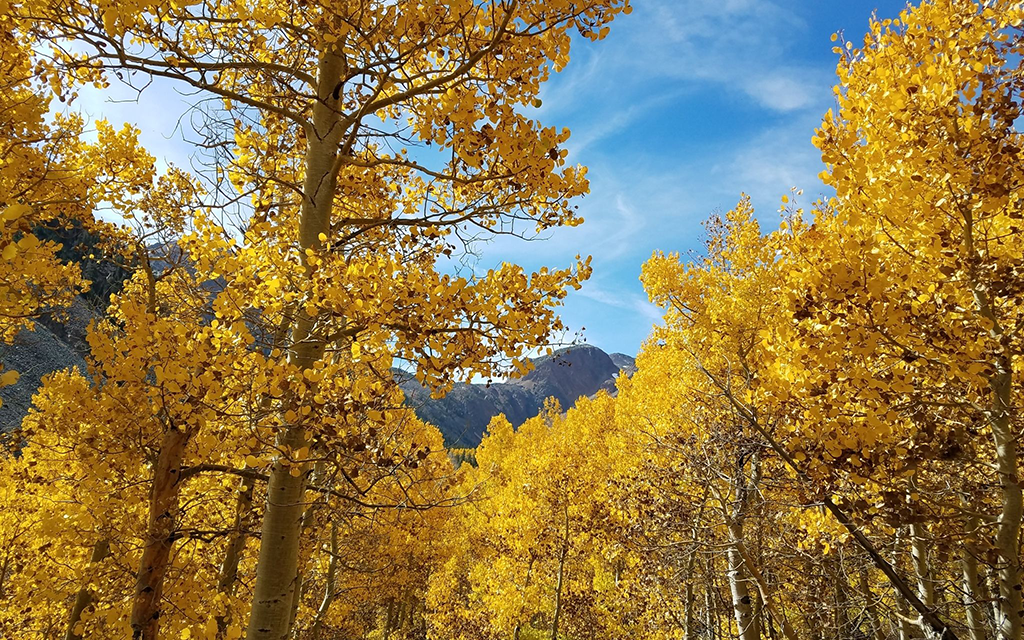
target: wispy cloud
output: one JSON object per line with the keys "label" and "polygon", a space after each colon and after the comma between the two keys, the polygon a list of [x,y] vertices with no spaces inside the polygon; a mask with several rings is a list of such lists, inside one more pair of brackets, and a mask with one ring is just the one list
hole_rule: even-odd
{"label": "wispy cloud", "polygon": [[[574,41],[571,64],[542,89],[543,106],[529,111],[546,125],[571,128],[573,134],[567,145],[570,161],[588,165],[592,192],[577,202],[586,225],[552,231],[547,241],[527,243],[502,236],[478,247],[480,256],[464,268],[483,270],[506,259],[530,268],[570,265],[576,254],[594,255],[594,278],[565,300],[562,316],[574,330],[586,325],[589,340],[607,350],[634,352],[662,312],[648,301],[638,280],[640,265],[656,249],[687,251],[701,249],[702,221],[714,210],[734,207],[741,192],[749,193],[763,221],[775,215],[780,196],[796,185],[812,197],[825,189],[817,180],[821,159],[809,141],[823,111],[832,104],[835,60],[829,54],[828,34],[843,27],[863,27],[873,6],[850,7],[860,1],[830,4],[789,0],[644,0],[613,24],[610,37],[599,43]],[[83,92],[79,103],[85,111],[135,123],[143,130],[143,142],[160,159],[187,165],[190,150],[175,127],[189,100],[168,87],[153,86],[138,104],[111,104],[108,92]],[[871,0],[872,5],[893,0]]]}
{"label": "wispy cloud", "polygon": [[575,132],[567,144],[573,158],[585,158],[587,150],[595,144],[626,129],[655,109],[666,105],[679,95],[680,91],[668,91],[612,111],[602,118]]}
{"label": "wispy cloud", "polygon": [[[545,91],[545,107],[548,112],[616,111],[634,95],[663,95],[674,90],[705,90],[722,91],[755,100],[762,107],[780,112],[787,112],[812,106],[814,99],[827,91],[828,72],[815,66],[796,64],[785,59],[788,44],[808,30],[808,24],[793,9],[765,0],[650,0],[636,7],[634,13],[613,26],[612,35],[598,47],[580,46],[574,53],[577,67],[559,77]],[[604,98],[596,102],[585,98],[598,95]]]}
{"label": "wispy cloud", "polygon": [[810,83],[795,73],[788,73],[784,71],[771,73],[760,77],[747,79],[746,86],[746,93],[764,107],[777,111],[784,112],[794,111],[818,105],[822,89],[818,83]]}
{"label": "wispy cloud", "polygon": [[625,290],[609,290],[603,288],[595,282],[587,282],[580,291],[579,295],[604,305],[626,310],[635,313],[653,323],[660,322],[664,313],[655,305],[649,302],[646,297],[633,291]]}
{"label": "wispy cloud", "polygon": [[638,213],[628,201],[626,194],[621,193],[616,196],[614,209],[617,215],[612,225],[614,229],[612,233],[603,237],[594,246],[593,251],[600,254],[604,259],[613,260],[629,252],[632,248],[632,239],[646,226],[646,218]]}
{"label": "wispy cloud", "polygon": [[825,192],[825,187],[818,178],[822,165],[819,151],[810,143],[814,127],[819,123],[816,117],[803,117],[779,125],[766,128],[733,153],[716,164],[713,171],[721,180],[730,179],[744,185],[743,190],[750,195],[755,206],[763,213],[778,206],[780,197],[791,187],[803,188],[811,197]]}

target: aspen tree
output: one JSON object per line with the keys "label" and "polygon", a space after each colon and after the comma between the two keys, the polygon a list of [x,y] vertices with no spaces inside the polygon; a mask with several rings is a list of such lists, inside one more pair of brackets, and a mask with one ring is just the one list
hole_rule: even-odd
{"label": "aspen tree", "polygon": [[[1020,4],[957,1],[930,3],[905,11],[896,21],[874,21],[861,49],[849,44],[839,64],[838,109],[827,116],[815,139],[827,168],[821,176],[836,189],[836,231],[869,247],[854,264],[866,266],[863,310],[826,323],[813,339],[820,346],[835,347],[820,340],[830,331],[880,340],[880,350],[891,362],[891,390],[905,407],[908,400],[920,408],[913,412],[935,420],[944,430],[966,421],[972,433],[987,432],[988,444],[955,432],[950,438],[958,447],[987,448],[999,490],[998,527],[993,541],[999,551],[1001,638],[1019,639],[1022,632],[1019,537],[1021,506],[1014,428],[1015,363],[1019,352],[1016,334],[1006,328],[1017,324],[1020,308],[1016,290],[1020,226],[1019,161],[1021,135],[1013,125],[1019,116]],[[892,402],[870,400],[864,427],[869,437],[901,431],[911,412],[898,413],[895,396]],[[816,318],[840,295],[831,285],[807,287],[806,311]],[[892,71],[902,67],[916,70],[906,76]],[[863,277],[847,265],[843,268],[854,278]],[[853,367],[848,380],[862,375]],[[828,358],[830,348],[817,350]]]}
{"label": "aspen tree", "polygon": [[[549,309],[590,270],[585,261],[570,269],[527,274],[508,264],[479,279],[453,278],[433,270],[434,261],[451,250],[447,242],[478,233],[525,233],[579,221],[568,200],[587,189],[583,169],[565,165],[567,131],[541,126],[518,109],[535,102],[540,81],[567,63],[570,28],[595,41],[608,33],[607,21],[629,7],[624,0],[561,2],[494,0],[485,2],[311,3],[301,9],[275,2],[183,4],[156,2],[110,5],[21,3],[16,9],[54,43],[76,41],[80,49],[57,51],[63,70],[96,81],[114,71],[128,78],[168,78],[219,100],[234,132],[234,153],[223,168],[235,197],[248,198],[253,213],[242,248],[268,260],[251,271],[227,271],[229,282],[270,325],[281,322],[284,308],[292,309],[288,346],[281,356],[281,382],[321,373],[326,354],[338,347],[369,357],[387,352],[416,361],[418,378],[443,390],[451,373],[461,370],[490,375],[501,357],[520,357],[523,345],[541,344],[559,327]],[[271,471],[248,638],[284,638],[290,631],[290,607],[297,584],[301,512],[309,465],[292,454],[309,451],[315,435],[315,404],[293,385],[274,404],[281,413],[276,445],[281,453]]]}

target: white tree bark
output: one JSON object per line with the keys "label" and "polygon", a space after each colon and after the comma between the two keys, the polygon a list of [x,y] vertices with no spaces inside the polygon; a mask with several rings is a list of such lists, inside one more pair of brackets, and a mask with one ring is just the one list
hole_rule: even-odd
{"label": "white tree bark", "polygon": [[965,525],[965,532],[968,537],[961,546],[960,557],[962,576],[963,601],[967,625],[971,640],[988,640],[982,603],[985,598],[978,568],[978,549],[970,538],[977,530],[980,519],[976,516],[970,516]]}
{"label": "white tree bark", "polygon": [[325,589],[324,596],[319,607],[312,626],[310,634],[314,640],[320,638],[324,621],[336,594],[335,584],[336,580],[339,548],[338,543],[338,533],[336,524],[332,522],[331,527],[330,558],[328,564],[327,574],[325,578]]}
{"label": "white tree bark", "polygon": [[[909,526],[909,531],[911,546],[911,554],[918,585],[918,594],[922,602],[930,609],[934,609],[936,601],[935,583],[929,558],[928,549],[928,534],[926,526],[922,523],[914,523]],[[925,638],[934,638],[935,636],[930,626],[921,618],[918,623]]]}
{"label": "white tree bark", "polygon": [[1019,540],[1022,512],[1022,494],[1017,470],[1018,459],[1015,435],[1010,423],[1012,371],[1009,361],[1000,363],[1001,369],[992,379],[993,403],[990,420],[996,451],[996,464],[1001,493],[1001,510],[999,515],[995,543],[1000,559],[998,574],[1000,613],[997,623],[999,638],[1003,640],[1021,640],[1024,627],[1024,605],[1021,592],[1021,570],[1019,552]]}
{"label": "white tree bark", "polygon": [[[997,524],[995,546],[1000,558],[998,573],[999,611],[997,618],[998,639],[1003,640],[1021,640],[1024,629],[1024,605],[1021,592],[1021,569],[1019,543],[1022,513],[1022,492],[1019,479],[1016,437],[1011,423],[1013,387],[1013,363],[1011,357],[1002,351],[996,354],[992,365],[994,369],[988,380],[991,393],[991,403],[987,415],[995,447],[995,466],[1000,489],[1001,506]],[[988,286],[980,279],[976,265],[982,261],[973,237],[974,225],[973,212],[964,210],[964,246],[968,267],[968,281],[978,314],[989,323],[988,333],[994,341],[1000,341],[1006,336]]]}
{"label": "white tree bark", "polygon": [[551,634],[551,640],[557,640],[561,613],[561,606],[564,583],[564,578],[565,564],[569,548],[569,521],[568,504],[563,504],[564,516],[564,525],[563,542],[559,558],[555,598],[555,604]]}
{"label": "white tree bark", "polygon": [[[292,604],[298,578],[298,562],[306,468],[301,466],[297,475],[292,474],[293,467],[280,456],[273,464],[268,484],[266,512],[262,524],[260,549],[251,615],[246,640],[284,640],[290,636]],[[317,101],[314,106],[311,130],[307,131],[307,144],[302,204],[299,223],[299,242],[301,250],[321,248],[319,235],[328,233],[337,180],[339,144],[343,135],[336,88],[345,68],[344,60],[331,50],[321,54],[318,71]],[[315,320],[300,310],[291,334],[290,360],[301,369],[310,368],[323,354],[325,342],[313,332]],[[299,423],[285,428],[276,439],[278,448],[285,451],[295,451],[308,445],[305,426]]]}

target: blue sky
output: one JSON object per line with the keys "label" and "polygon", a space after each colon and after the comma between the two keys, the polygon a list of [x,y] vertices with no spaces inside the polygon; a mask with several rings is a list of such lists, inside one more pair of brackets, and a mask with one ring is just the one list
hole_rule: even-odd
{"label": "blue sky", "polygon": [[570,65],[544,88],[540,117],[545,123],[572,129],[569,160],[589,165],[592,192],[579,203],[586,222],[576,229],[556,231],[548,240],[517,247],[507,242],[492,247],[495,254],[531,267],[541,264],[565,264],[577,253],[593,255],[594,275],[567,303],[561,316],[574,330],[584,326],[587,341],[610,352],[636,353],[661,313],[648,301],[638,280],[642,263],[657,249],[685,253],[702,249],[702,222],[710,213],[734,207],[742,191],[749,194],[765,227],[777,224],[781,196],[794,187],[805,189],[802,201],[811,202],[825,189],[816,176],[822,169],[819,154],[809,141],[824,112],[833,105],[836,60],[830,35],[842,30],[848,39],[861,42],[873,9],[881,17],[896,17],[906,4],[894,1],[752,0],[633,0],[634,13],[617,19],[605,41],[575,46]]}
{"label": "blue sky", "polygon": [[[575,43],[570,64],[544,87],[537,117],[547,125],[572,129],[569,161],[588,165],[592,192],[578,203],[587,223],[574,229],[557,230],[545,239],[528,243],[502,238],[479,248],[479,267],[486,268],[506,259],[529,267],[569,265],[576,254],[593,255],[594,277],[571,296],[560,314],[573,331],[585,328],[585,340],[610,352],[636,353],[661,313],[648,302],[638,279],[642,263],[656,250],[687,252],[701,250],[701,221],[716,210],[729,210],[746,191],[766,225],[775,225],[781,196],[794,187],[803,188],[807,203],[822,193],[820,157],[809,141],[824,112],[835,103],[832,94],[836,58],[829,35],[840,30],[859,43],[874,9],[880,17],[895,17],[906,4],[894,1],[756,0],[633,0],[634,13],[617,19],[605,41]],[[159,159],[187,166],[190,150],[175,127],[188,102],[168,87],[154,87],[137,102],[111,103],[106,94],[84,92],[78,106],[90,114],[134,123],[142,129],[142,141]],[[119,98],[134,97],[120,89]]]}

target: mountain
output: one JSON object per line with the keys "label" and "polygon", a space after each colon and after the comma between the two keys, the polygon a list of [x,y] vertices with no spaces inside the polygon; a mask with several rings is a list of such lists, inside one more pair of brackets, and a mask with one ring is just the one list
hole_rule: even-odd
{"label": "mountain", "polygon": [[[520,379],[486,385],[460,383],[443,399],[435,399],[407,373],[400,372],[396,375],[410,405],[422,419],[438,426],[450,447],[474,447],[478,445],[491,418],[503,413],[515,427],[539,413],[547,397],[555,397],[566,410],[581,396],[591,396],[602,390],[615,394],[615,378],[621,371],[630,376],[635,369],[634,357],[619,353],[608,354],[598,348],[586,344],[562,348],[551,355],[534,359],[532,371]],[[111,266],[114,261],[94,258],[102,250],[87,232],[74,227],[69,229],[39,231],[45,238],[62,243],[63,259],[79,263],[94,286],[77,298],[71,308],[57,314],[46,314],[35,325],[34,329],[21,331],[12,345],[0,345],[0,362],[5,370],[16,370],[22,375],[16,384],[0,389],[0,433],[16,428],[28,410],[42,377],[51,372],[74,367],[84,371],[88,346],[85,339],[86,329],[91,321],[100,318],[105,301],[118,290],[129,275],[130,266]],[[159,271],[165,264],[164,260],[176,260],[181,257],[174,245],[154,245],[152,262]]]}
{"label": "mountain", "polygon": [[[564,409],[570,408],[580,396],[591,396],[602,390],[615,394],[615,379],[620,371],[630,376],[635,369],[634,358],[621,353],[609,354],[592,345],[578,345],[561,349],[548,356],[532,359],[533,370],[522,378],[488,385],[459,383],[442,399],[431,399],[429,391],[404,372],[395,372],[408,403],[422,419],[438,426],[450,447],[474,447],[478,445],[491,418],[502,413],[515,427],[538,414],[548,396],[556,398]],[[0,363],[22,374],[16,385],[0,389],[0,431],[7,431],[19,425],[43,376],[53,371],[74,367],[85,370],[85,326],[99,314],[78,299],[61,323],[50,319],[36,324],[35,329],[20,332],[13,345],[0,345]]]}
{"label": "mountain", "polygon": [[[550,355],[534,359],[532,371],[520,379],[486,385],[460,383],[443,399],[435,399],[407,373],[395,372],[408,402],[421,418],[438,426],[450,447],[474,447],[478,445],[491,417],[503,413],[515,427],[539,413],[547,397],[555,397],[566,410],[581,396],[591,396],[602,390],[615,394],[615,378],[621,371],[630,376],[635,370],[634,358],[622,353],[607,354],[599,348],[584,344],[563,348]],[[43,375],[72,367],[85,371],[85,357],[88,351],[85,335],[90,321],[100,318],[109,295],[118,292],[133,267],[107,255],[96,237],[78,224],[66,227],[34,230],[41,238],[61,243],[61,259],[78,263],[92,284],[64,313],[46,314],[35,325],[34,329],[21,331],[12,345],[0,345],[0,362],[5,370],[18,370],[21,376],[17,384],[0,389],[0,433],[16,428],[26,414]],[[180,249],[171,243],[151,246],[151,263],[158,272],[181,259]]]}
{"label": "mountain", "polygon": [[614,353],[609,356],[615,365],[625,372],[630,377],[636,370],[635,358],[626,354],[620,353]]}
{"label": "mountain", "polygon": [[33,329],[20,330],[11,345],[0,344],[0,362],[5,370],[19,371],[20,377],[16,384],[0,389],[0,433],[17,428],[28,411],[32,397],[40,385],[42,377],[52,372],[74,367],[84,372],[86,368],[85,356],[88,348],[85,339],[87,324],[100,315],[80,296],[61,317],[46,315],[34,324]]}
{"label": "mountain", "polygon": [[13,385],[0,389],[0,433],[17,428],[26,414],[43,375],[73,367],[85,371],[88,348],[86,337],[88,324],[101,317],[111,295],[117,293],[131,274],[132,264],[128,263],[120,252],[112,249],[117,243],[116,239],[98,236],[77,221],[51,221],[53,226],[38,226],[31,231],[41,240],[60,244],[57,256],[60,260],[77,264],[81,270],[83,278],[91,283],[88,289],[78,295],[68,309],[46,312],[28,329],[21,330],[10,345],[0,344],[0,363],[4,370],[14,370],[20,373],[19,381]]}
{"label": "mountain", "polygon": [[564,409],[570,408],[580,396],[590,396],[602,390],[614,393],[616,376],[623,370],[629,376],[635,368],[634,358],[618,353],[610,355],[592,345],[576,345],[555,351],[552,355],[533,359],[533,370],[522,378],[488,385],[459,383],[442,399],[432,399],[428,390],[406,374],[399,382],[409,404],[420,418],[436,425],[443,433],[449,447],[476,447],[479,443],[492,416],[504,414],[514,427],[539,414],[547,397],[555,397]]}

